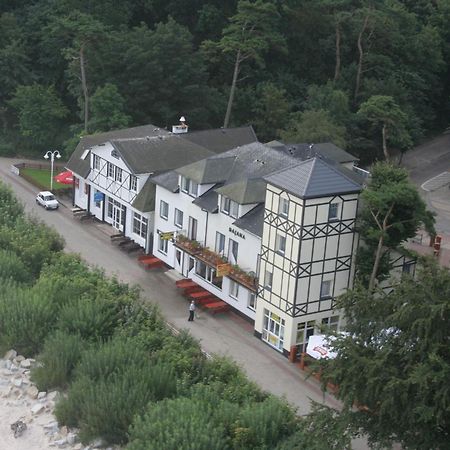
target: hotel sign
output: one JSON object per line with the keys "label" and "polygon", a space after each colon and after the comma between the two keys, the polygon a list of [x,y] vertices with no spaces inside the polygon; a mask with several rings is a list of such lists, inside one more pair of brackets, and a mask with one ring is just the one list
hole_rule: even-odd
{"label": "hotel sign", "polygon": [[244,239],[245,239],[245,235],[242,232],[238,231],[231,227],[229,227],[229,232],[236,236],[241,238]]}
{"label": "hotel sign", "polygon": [[174,232],[161,232],[160,235],[161,240],[169,240],[173,239],[174,235]]}

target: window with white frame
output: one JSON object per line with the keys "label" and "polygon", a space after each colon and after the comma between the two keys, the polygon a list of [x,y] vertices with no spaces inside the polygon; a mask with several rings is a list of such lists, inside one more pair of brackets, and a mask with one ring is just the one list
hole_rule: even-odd
{"label": "window with white frame", "polygon": [[148,219],[135,212],[133,215],[133,232],[143,238],[145,238],[147,234],[148,224]]}
{"label": "window with white frame", "polygon": [[330,280],[323,280],[321,284],[320,294],[320,298],[323,299],[329,298],[331,297],[332,289],[332,281]]}
{"label": "window with white frame", "polygon": [[93,157],[93,166],[94,170],[100,170],[100,157],[98,155],[94,154]]}
{"label": "window with white frame", "polygon": [[225,235],[219,232],[216,232],[215,251],[217,253],[222,255],[224,254],[225,246]]}
{"label": "window with white frame", "polygon": [[137,177],[133,175],[130,175],[130,190],[134,192],[137,192]]}
{"label": "window with white frame", "polygon": [[233,264],[237,264],[238,256],[238,246],[239,248],[238,242],[234,241],[233,239],[229,239],[228,256],[228,258],[232,265]]}
{"label": "window with white frame", "polygon": [[286,250],[286,237],[281,235],[277,233],[276,236],[276,243],[275,241],[276,247],[276,252],[280,254],[284,255]]}
{"label": "window with white frame", "polygon": [[222,288],[222,284],[223,278],[216,276],[216,269],[204,263],[203,261],[197,260],[195,266],[195,273],[206,281],[210,283],[216,287],[220,289]]}
{"label": "window with white frame", "polygon": [[[94,192],[94,200],[98,194],[102,194],[101,191],[99,191],[95,189]],[[95,201],[95,206],[98,208],[102,207],[101,206],[101,201]]]}
{"label": "window with white frame", "polygon": [[325,326],[334,331],[338,331],[339,320],[339,316],[332,316],[330,317],[329,317],[322,319],[322,325]]}
{"label": "window with white frame", "polygon": [[112,163],[108,162],[107,165],[107,177],[113,179],[114,177],[115,169],[114,171],[115,167]]}
{"label": "window with white frame", "polygon": [[249,309],[254,310],[256,309],[256,293],[249,291],[248,295],[247,306]]}
{"label": "window with white frame", "polygon": [[236,281],[230,279],[230,283],[229,294],[230,296],[236,299],[238,298],[239,290],[239,284],[235,282]]}
{"label": "window with white frame", "polygon": [[122,181],[122,169],[118,167],[116,167],[115,170],[115,181],[119,182],[120,184]]}
{"label": "window with white frame", "polygon": [[166,202],[162,200],[160,202],[160,217],[166,220],[168,219],[169,211],[169,204]]}
{"label": "window with white frame", "polygon": [[221,207],[221,211],[225,214],[230,216],[234,218],[238,218],[238,213],[239,207],[238,203],[225,196],[222,196]]}
{"label": "window with white frame", "polygon": [[330,221],[337,220],[338,218],[339,207],[339,203],[330,203],[329,207],[328,216],[328,220]]}
{"label": "window with white frame", "polygon": [[297,346],[300,353],[301,353],[306,351],[306,347],[310,336],[314,335],[315,325],[315,321],[309,321],[305,322],[299,322],[297,326],[296,341]]}
{"label": "window with white frame", "polygon": [[273,312],[272,312],[264,308],[263,328],[262,339],[272,346],[281,351],[283,350],[285,320]]}
{"label": "window with white frame", "polygon": [[198,195],[198,183],[188,178],[184,177],[182,177],[181,182],[181,191],[195,197]]}
{"label": "window with white frame", "polygon": [[269,290],[273,289],[272,288],[273,278],[273,272],[266,270],[265,272],[264,283],[265,287]]}
{"label": "window with white frame", "polygon": [[188,225],[188,239],[193,240],[197,240],[197,235],[198,223],[197,219],[193,218],[194,217],[189,216]]}
{"label": "window with white frame", "polygon": [[179,210],[180,209],[175,208],[174,215],[174,223],[178,228],[182,228],[183,226],[183,211]]}
{"label": "window with white frame", "polygon": [[289,213],[289,200],[285,198],[281,197],[279,199],[279,206],[278,211],[279,215],[283,216],[283,217],[287,218]]}
{"label": "window with white frame", "polygon": [[168,240],[164,239],[163,240],[161,236],[159,236],[158,247],[159,252],[164,253],[162,254],[167,254],[168,248]]}

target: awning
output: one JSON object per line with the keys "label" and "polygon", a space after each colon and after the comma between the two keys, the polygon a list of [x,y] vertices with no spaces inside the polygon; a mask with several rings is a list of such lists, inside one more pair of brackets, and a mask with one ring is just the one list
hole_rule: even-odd
{"label": "awning", "polygon": [[73,182],[73,173],[70,171],[63,171],[54,177],[54,178],[58,183],[65,184],[72,184]]}
{"label": "awning", "polygon": [[337,353],[332,350],[331,342],[334,340],[334,336],[317,335],[313,335],[309,337],[308,344],[306,349],[306,353],[316,359],[320,359],[327,358],[332,359],[336,357]]}

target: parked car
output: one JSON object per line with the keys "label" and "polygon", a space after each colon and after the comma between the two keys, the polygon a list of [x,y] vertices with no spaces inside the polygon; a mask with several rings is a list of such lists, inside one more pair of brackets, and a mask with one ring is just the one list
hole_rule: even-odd
{"label": "parked car", "polygon": [[53,194],[49,191],[41,191],[43,192],[39,192],[36,198],[36,203],[44,207],[48,210],[49,209],[58,209],[59,205],[58,201]]}

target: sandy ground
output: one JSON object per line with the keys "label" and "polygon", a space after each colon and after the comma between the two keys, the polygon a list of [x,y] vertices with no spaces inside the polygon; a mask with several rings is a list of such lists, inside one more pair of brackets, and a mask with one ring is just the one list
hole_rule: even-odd
{"label": "sandy ground", "polygon": [[[13,352],[8,352],[3,359],[0,359],[0,450],[52,450],[56,449],[81,450],[92,450],[95,445],[85,446],[77,442],[75,430],[69,430],[65,427],[59,427],[52,412],[59,393],[55,392],[38,392],[37,388],[30,382],[30,367],[35,361],[18,356]],[[10,425],[19,420],[26,424],[26,429],[21,436],[15,438]]]}

